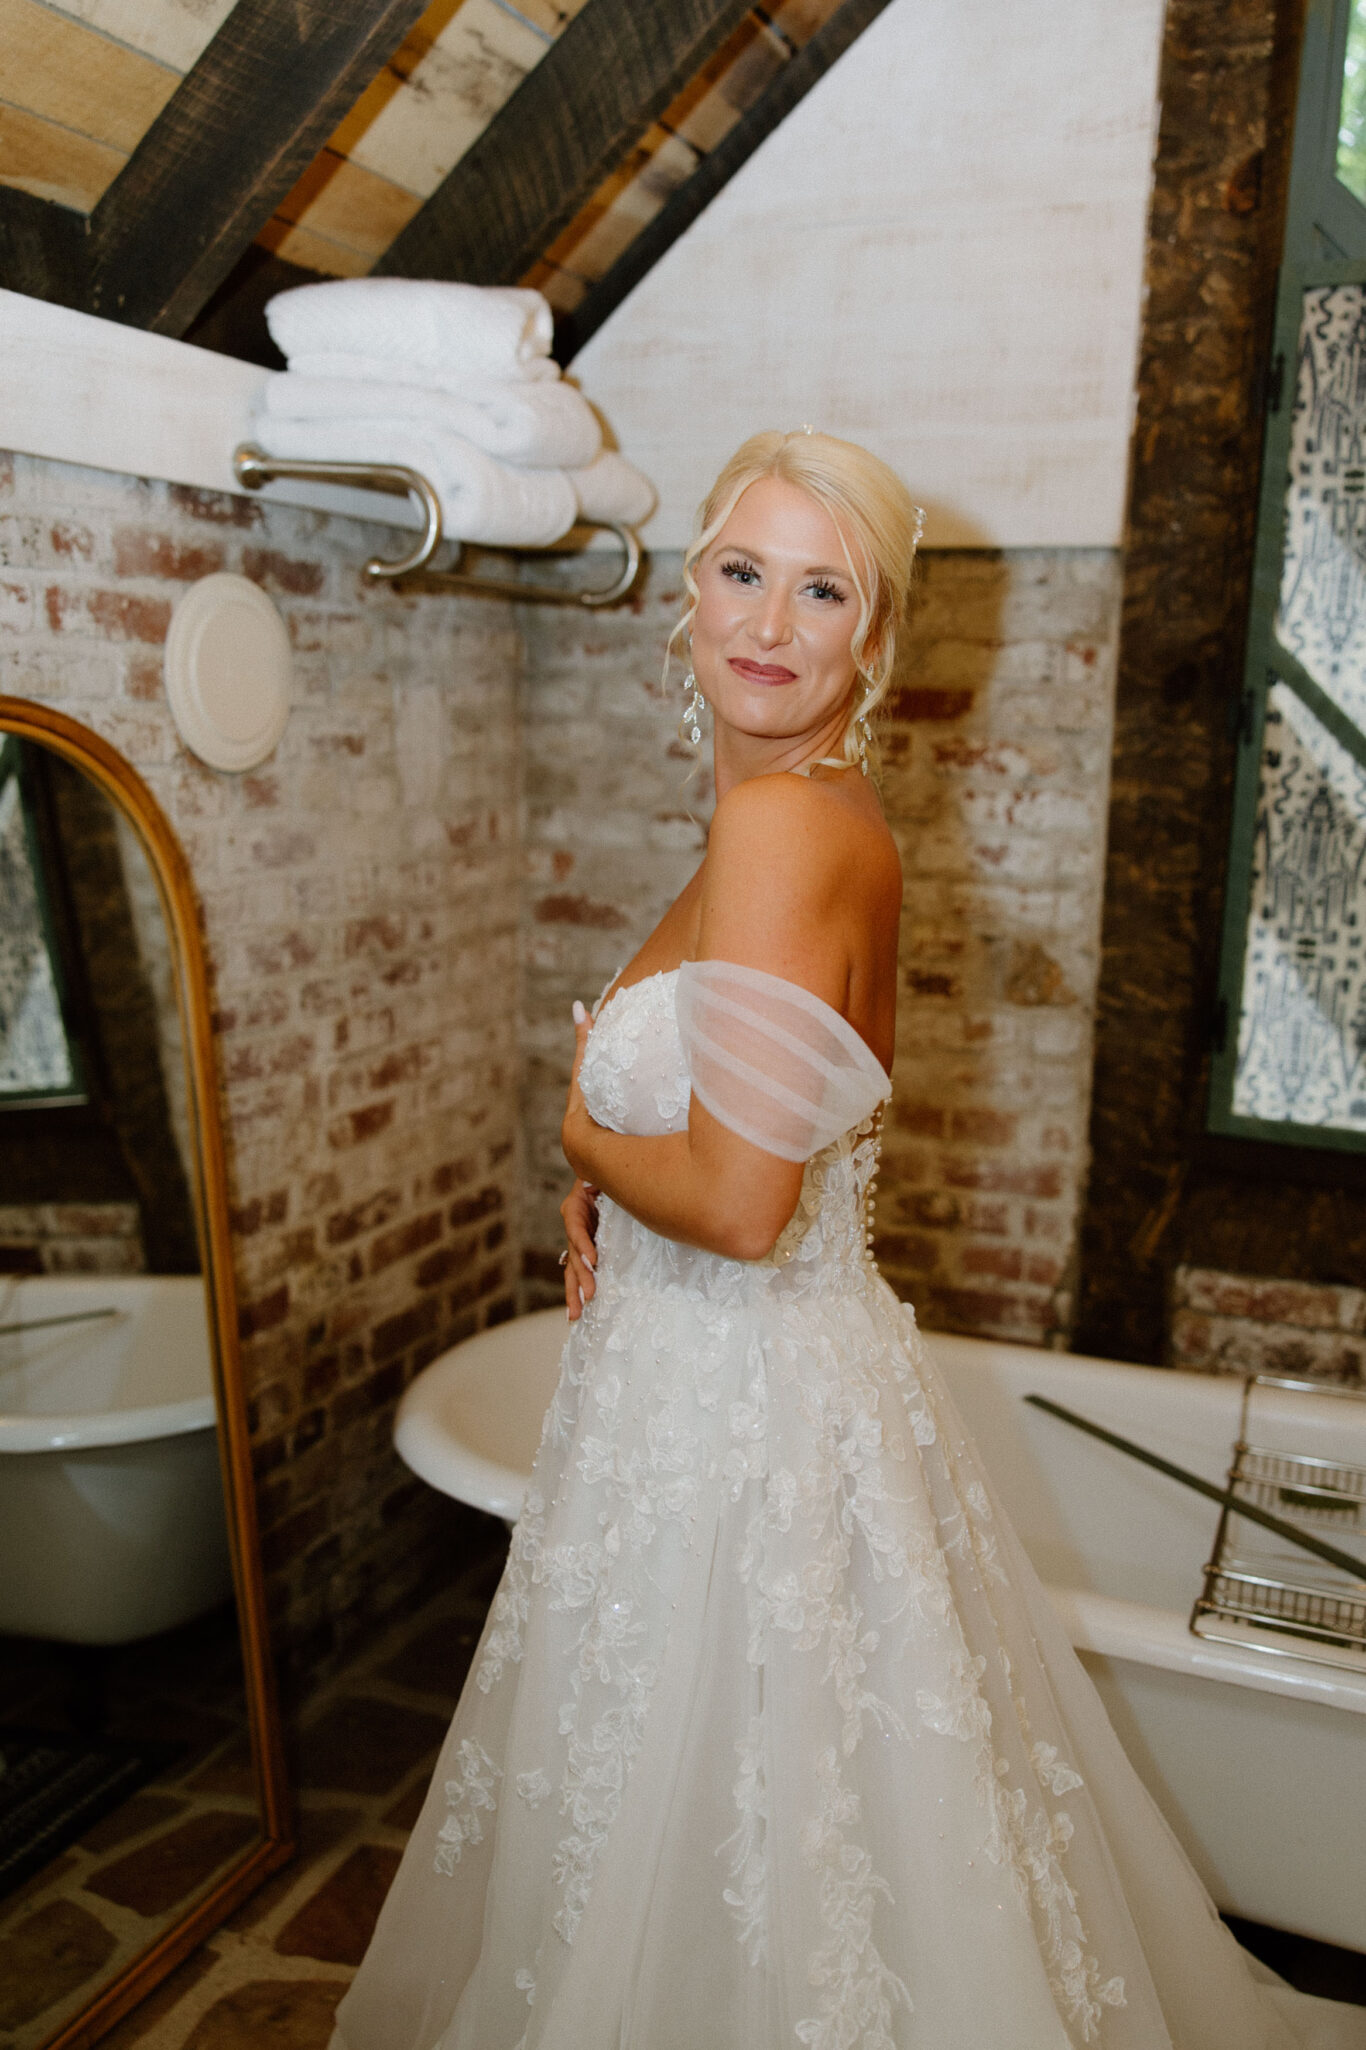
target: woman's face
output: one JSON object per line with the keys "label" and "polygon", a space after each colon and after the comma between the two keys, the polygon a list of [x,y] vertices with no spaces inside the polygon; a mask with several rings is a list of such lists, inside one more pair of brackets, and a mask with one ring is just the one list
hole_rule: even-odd
{"label": "woman's face", "polygon": [[835,520],[820,504],[788,480],[769,476],[749,486],[696,567],[699,599],[692,626],[691,662],[700,687],[719,721],[755,738],[795,739],[818,734],[847,709],[856,675],[850,644],[862,609]]}

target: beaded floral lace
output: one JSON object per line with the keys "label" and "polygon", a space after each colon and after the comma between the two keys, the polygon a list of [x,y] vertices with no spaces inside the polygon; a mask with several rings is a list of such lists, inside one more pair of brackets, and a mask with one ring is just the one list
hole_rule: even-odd
{"label": "beaded floral lace", "polygon": [[[1051,1805],[1054,1782],[1029,1761],[1012,1787],[1012,1761],[992,1747],[993,1717],[981,1685],[986,1659],[971,1657],[955,1629],[945,1546],[972,1560],[984,1576],[996,1572],[990,1510],[979,1486],[944,1519],[907,1515],[892,1474],[938,1435],[908,1354],[900,1364],[904,1422],[888,1433],[871,1334],[857,1344],[877,1282],[868,1248],[868,1208],[878,1150],[874,1111],[809,1161],[796,1212],[766,1261],[742,1264],[662,1239],[604,1200],[596,1320],[608,1334],[579,1372],[575,1344],[547,1424],[543,1458],[599,1500],[596,1538],[556,1543],[549,1527],[554,1502],[538,1487],[529,1497],[474,1680],[486,1692],[523,1656],[525,1623],[539,1591],[553,1612],[580,1619],[557,1722],[557,1755],[538,1764],[556,1790],[564,1827],[551,1854],[560,1900],[552,1925],[566,1943],[574,1942],[641,1743],[671,1617],[652,1603],[656,1554],[694,1539],[700,1495],[719,1486],[745,1513],[733,1568],[747,1592],[747,1663],[761,1672],[776,1635],[807,1657],[833,1741],[815,1751],[800,1851],[814,1882],[822,1940],[811,1959],[812,2013],[797,2018],[796,2039],[818,2050],[854,2043],[891,2050],[893,2011],[914,2006],[913,1993],[883,1960],[876,1924],[894,1922],[895,1898],[860,1835],[860,1801],[841,1771],[869,1734],[909,1746],[908,1718],[970,1750],[983,1860],[1007,1869],[1012,1906],[1035,1915],[1057,2002],[1083,2043],[1095,2039],[1102,2007],[1123,2001],[1122,1982],[1099,1971],[1062,1867],[1069,1818]],[[586,1102],[600,1121],[621,1126],[637,1104],[654,1127],[677,1130],[686,1119],[688,1092],[674,1016],[674,976],[662,975],[618,995],[593,1033],[581,1075]],[[769,1891],[762,1712],[737,1746],[736,1825],[715,1880],[748,1957],[763,1961]],[[926,1625],[945,1640],[937,1690],[898,1684],[892,1669]],[[737,1386],[731,1336],[761,1294],[767,1328]],[[661,1346],[660,1297],[685,1295],[690,1346]],[[645,1336],[655,1372],[631,1403],[615,1360],[634,1351]],[[791,1447],[768,1414],[774,1395],[789,1396],[804,1425]],[[850,1577],[856,1556],[877,1592],[876,1622]]]}
{"label": "beaded floral lace", "polygon": [[[1057,2050],[1093,2043],[1117,2050],[1213,2050],[1220,2037],[1168,2033],[1096,1802],[1132,1777],[940,1389],[912,1315],[878,1277],[867,1226],[886,1076],[837,1018],[820,1046],[854,1115],[807,1160],[797,1212],[765,1261],[739,1262],[663,1239],[602,1199],[597,1294],[569,1338],[522,1519],[430,1798],[367,1965],[340,2014],[348,2050],[780,2050]],[[586,1103],[599,1122],[643,1133],[682,1129],[698,1065],[679,1022],[700,1015],[667,973],[621,991],[599,1012],[580,1074]],[[1152,1900],[1228,1958],[1202,1891],[1138,1791],[1132,1824],[1147,1864],[1171,1864]],[[383,1993],[422,1944],[440,1952],[439,1984],[401,2027]],[[779,1078],[783,1117],[801,1124],[792,1063]],[[1251,2007],[1247,2045],[1273,2045]],[[1218,2002],[1253,1997],[1229,1977]]]}

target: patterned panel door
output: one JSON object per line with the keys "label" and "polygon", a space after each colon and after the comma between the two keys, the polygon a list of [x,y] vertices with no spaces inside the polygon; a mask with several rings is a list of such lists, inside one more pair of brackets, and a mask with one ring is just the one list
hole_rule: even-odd
{"label": "patterned panel door", "polygon": [[59,992],[61,966],[48,909],[36,836],[20,770],[19,743],[9,738],[0,745],[0,1098],[15,1100],[72,1096],[80,1093],[77,1065],[65,1026]]}
{"label": "patterned panel door", "polygon": [[1284,456],[1278,574],[1272,602],[1252,633],[1253,680],[1244,708],[1247,739],[1233,861],[1243,863],[1242,890],[1232,889],[1225,954],[1226,1054],[1216,1065],[1211,1124],[1225,1130],[1339,1146],[1366,1143],[1366,280],[1309,283],[1302,292],[1293,399]]}

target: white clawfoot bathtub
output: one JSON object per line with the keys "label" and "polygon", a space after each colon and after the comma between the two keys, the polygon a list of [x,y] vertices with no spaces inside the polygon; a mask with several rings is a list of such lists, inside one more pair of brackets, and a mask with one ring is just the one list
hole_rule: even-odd
{"label": "white clawfoot bathtub", "polygon": [[0,1327],[113,1309],[114,1315],[0,1335],[0,1632],[95,1645],[133,1642],[203,1614],[231,1594],[232,1580],[220,1476],[204,1285],[198,1277],[32,1278],[0,1286]]}
{"label": "white clawfoot bathtub", "polygon": [[[984,1340],[934,1335],[929,1341],[1015,1526],[1049,1590],[1135,1764],[1219,1906],[1250,1919],[1366,1951],[1366,1841],[1359,1794],[1366,1767],[1366,1675],[1193,1637],[1187,1621],[1212,1544],[1218,1509],[1197,1495],[1021,1402],[1025,1392],[1038,1391],[1222,1485],[1237,1428],[1241,1381],[1110,1363]],[[511,1521],[517,1517],[557,1373],[566,1322],[557,1308],[494,1327],[438,1358],[415,1381],[400,1404],[394,1443],[411,1470],[445,1493]],[[1366,1415],[1348,1425],[1333,1417],[1333,1450],[1341,1459],[1366,1466]],[[1301,1396],[1269,1394],[1306,1442],[1324,1427]]]}

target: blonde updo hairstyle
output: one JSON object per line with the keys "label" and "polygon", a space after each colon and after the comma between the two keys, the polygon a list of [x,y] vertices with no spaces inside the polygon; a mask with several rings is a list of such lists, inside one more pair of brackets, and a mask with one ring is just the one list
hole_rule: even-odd
{"label": "blonde updo hairstyle", "polygon": [[683,557],[683,577],[690,601],[669,639],[665,668],[666,681],[675,641],[689,633],[700,597],[694,567],[725,526],[746,488],[771,476],[790,482],[824,508],[834,520],[861,609],[850,640],[857,685],[839,756],[825,758],[831,766],[856,765],[862,760],[858,727],[867,724],[885,696],[894,666],[898,630],[906,607],[914,559],[923,524],[923,512],[889,466],[857,444],[801,428],[792,432],[766,431],[749,438],[723,467],[697,514],[693,535]]}

